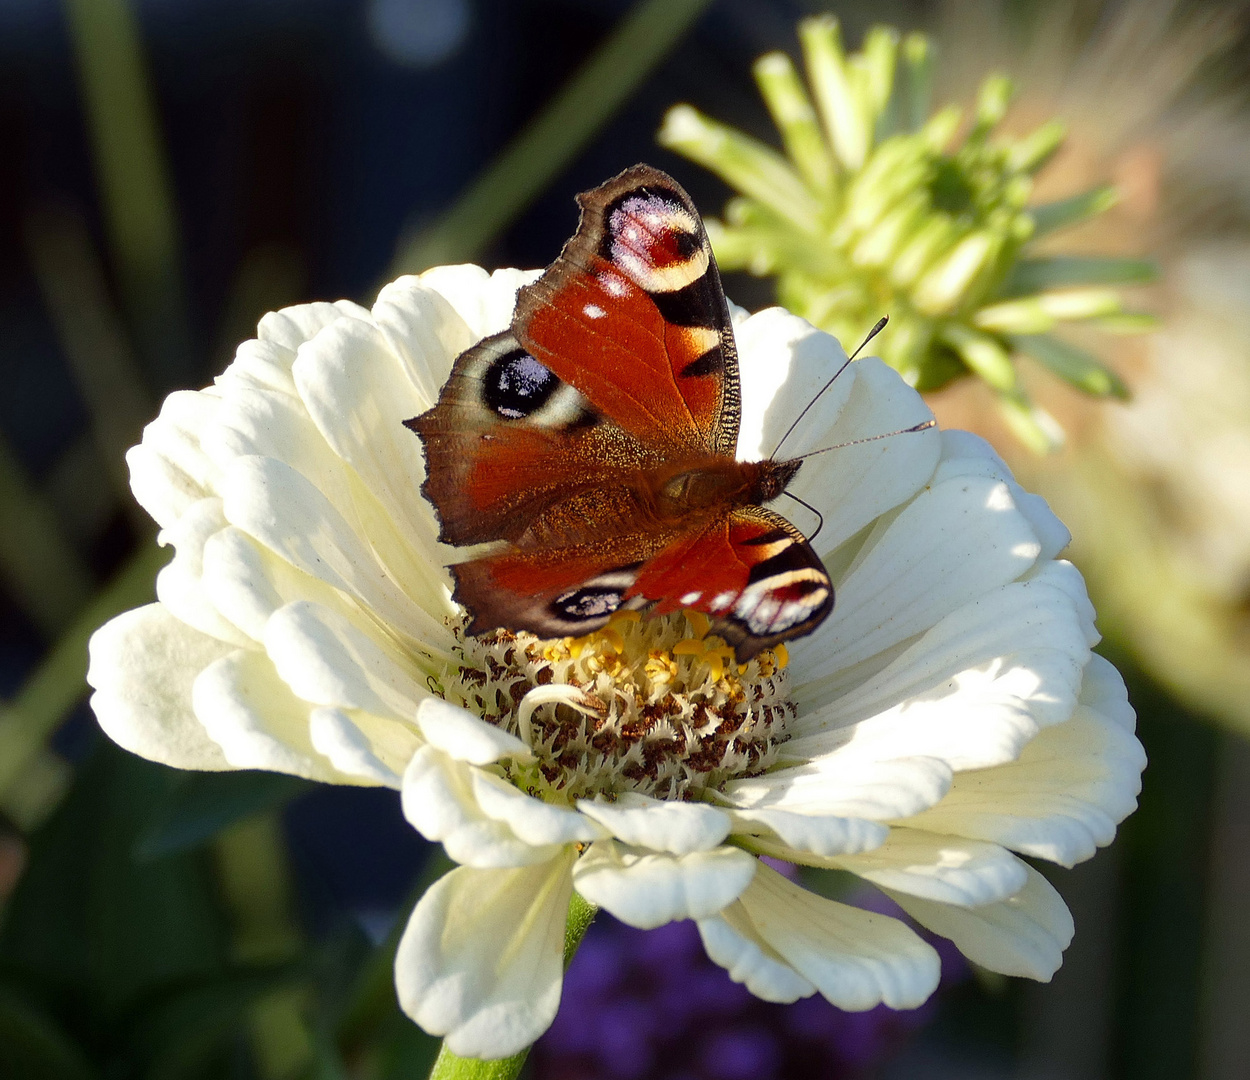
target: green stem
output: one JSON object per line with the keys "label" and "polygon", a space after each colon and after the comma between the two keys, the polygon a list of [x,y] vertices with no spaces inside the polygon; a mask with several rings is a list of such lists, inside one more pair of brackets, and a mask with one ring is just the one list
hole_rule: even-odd
{"label": "green stem", "polygon": [[[459,1057],[450,1051],[444,1043],[429,1075],[429,1080],[514,1080],[519,1074],[529,1053],[528,1047],[512,1057],[496,1060],[484,1060]],[[565,936],[564,963],[566,970],[598,910],[574,891],[573,891],[568,911]]]}

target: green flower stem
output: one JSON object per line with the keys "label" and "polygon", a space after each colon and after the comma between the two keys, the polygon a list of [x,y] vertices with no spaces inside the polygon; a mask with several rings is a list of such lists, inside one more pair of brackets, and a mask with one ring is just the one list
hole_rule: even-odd
{"label": "green flower stem", "polygon": [[[459,1057],[450,1051],[444,1043],[429,1075],[429,1080],[514,1080],[519,1074],[529,1053],[529,1047],[507,1059],[485,1060]],[[564,965],[567,968],[598,910],[574,891],[569,906],[565,932]]]}

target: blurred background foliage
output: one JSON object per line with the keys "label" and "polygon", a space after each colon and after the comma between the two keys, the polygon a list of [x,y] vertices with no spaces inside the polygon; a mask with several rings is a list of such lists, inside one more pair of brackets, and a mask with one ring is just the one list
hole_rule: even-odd
{"label": "blurred background foliage", "polygon": [[[601,919],[575,962],[563,1013],[529,1065],[534,1079],[592,1077],[1240,1078],[1250,1074],[1250,750],[1250,129],[1244,103],[1250,57],[1239,6],[1174,0],[850,0],[835,7],[785,0],[8,0],[0,23],[0,647],[0,1075],[27,1078],[394,1078],[423,1076],[437,1046],[398,1013],[389,967],[402,914],[447,862],[402,821],[393,792],[327,789],[269,773],[182,774],[133,758],[105,741],[84,706],[85,639],[107,616],[149,599],[164,554],[129,494],[123,455],[168,390],[207,383],[266,309],[311,298],[369,298],[381,280],[443,261],[543,266],[575,226],[573,195],[640,159],[672,171],[711,218],[731,297],[754,309],[780,298],[845,336],[858,337],[885,312],[903,324],[880,348],[927,391],[942,421],[984,433],[1072,527],[1111,655],[1126,671],[1150,760],[1140,807],[1113,849],[1074,871],[1048,871],[1076,914],[1078,937],[1050,987],[988,978],[953,961],[934,1004],[906,1017],[753,1004],[700,958],[680,929],[643,938]],[[765,178],[782,165],[805,184],[827,235],[846,208],[899,179],[897,161],[854,188],[874,146],[928,130],[926,176],[959,174],[981,217],[941,222],[948,253],[980,228],[997,236],[985,274],[943,294],[888,274],[932,201],[857,254],[864,229],[822,246],[776,217]],[[1070,287],[1115,290],[1077,324],[1051,325],[1077,309],[1002,303]],[[817,126],[833,81],[868,93],[870,123]],[[1154,332],[1124,337],[1100,333],[1122,309],[1152,314]],[[1037,206],[1067,207],[1071,227],[1042,237]],[[838,305],[838,284],[877,284]]]}

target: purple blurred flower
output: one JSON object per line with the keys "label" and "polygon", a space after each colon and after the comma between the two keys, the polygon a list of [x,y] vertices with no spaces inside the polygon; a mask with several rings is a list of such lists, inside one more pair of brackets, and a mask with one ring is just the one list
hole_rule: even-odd
{"label": "purple blurred flower", "polygon": [[[915,1011],[900,1012],[881,1006],[860,1014],[841,1011],[817,996],[787,1006],[758,1000],[707,959],[694,924],[685,920],[643,933],[600,914],[566,976],[561,1008],[549,1032],[537,1043],[531,1056],[534,1080],[841,1080],[866,1076],[899,1051],[936,1013],[934,999]],[[942,956],[944,985],[966,976],[966,964],[948,941],[929,937]],[[906,919],[890,900],[874,890],[863,890],[846,899],[864,908]]]}

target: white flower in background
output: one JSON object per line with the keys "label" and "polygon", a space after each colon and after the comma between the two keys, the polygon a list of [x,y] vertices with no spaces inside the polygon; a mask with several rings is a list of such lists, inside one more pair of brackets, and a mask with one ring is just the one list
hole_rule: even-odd
{"label": "white flower in background", "polygon": [[[818,992],[845,1009],[918,1006],[938,984],[938,955],[903,922],[812,895],[755,858],[756,854],[853,872],[889,893],[911,915],[990,970],[1048,980],[1073,932],[1061,898],[1017,853],[1069,865],[1091,856],[1133,807],[1143,760],[1121,678],[1089,649],[1097,639],[1083,581],[1059,555],[1069,535],[1040,499],[1023,492],[985,442],[964,433],[928,431],[862,444],[810,459],[791,488],[826,515],[817,543],[837,584],[837,608],[815,634],[739,667],[696,615],[616,622],[586,640],[542,642],[524,634],[465,640],[444,567],[459,554],[438,544],[433,512],[421,495],[422,447],[401,422],[431,407],[457,353],[509,322],[516,288],[533,275],[449,266],[386,286],[372,312],[350,303],[306,305],[269,315],[213,387],[172,395],[130,456],[133,489],[177,554],[158,579],[159,602],[115,618],[92,638],[90,680],[100,724],[123,747],[179,768],[268,768],[331,782],[397,787],[409,820],[461,864],[429,890],[413,912],[395,962],[402,1007],[461,1056],[504,1057],[533,1042],[553,1020],[560,998],[564,923],[572,889],[635,927],[695,918],[711,957],[760,997],[783,1002]],[[778,308],[735,319],[744,388],[740,455],[760,457],[845,357],[836,341]],[[919,396],[878,359],[855,362],[813,408],[788,448],[796,454],[910,426],[929,415]]]}

